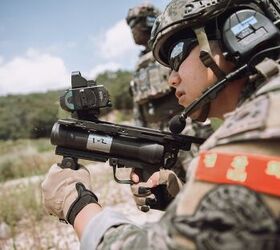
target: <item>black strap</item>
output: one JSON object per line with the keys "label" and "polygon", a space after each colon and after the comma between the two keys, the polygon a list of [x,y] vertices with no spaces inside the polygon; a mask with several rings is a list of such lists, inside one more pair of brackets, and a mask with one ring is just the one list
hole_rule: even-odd
{"label": "black strap", "polygon": [[68,223],[70,223],[72,226],[74,223],[74,221],[78,213],[87,205],[91,203],[94,203],[99,205],[97,196],[91,191],[86,189],[84,185],[81,183],[76,183],[76,190],[77,188],[78,195],[77,199],[73,202],[68,211],[66,218]]}

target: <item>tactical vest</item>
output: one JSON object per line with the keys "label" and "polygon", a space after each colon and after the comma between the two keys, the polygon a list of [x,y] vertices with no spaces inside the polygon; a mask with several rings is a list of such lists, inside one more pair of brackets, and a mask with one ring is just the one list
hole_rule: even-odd
{"label": "tactical vest", "polygon": [[167,81],[168,79],[170,70],[167,68],[162,66],[154,60],[152,53],[153,52],[149,52],[140,57],[134,75],[133,80],[131,83],[131,90],[133,95],[133,99],[139,113],[137,116],[142,118],[144,124],[147,125],[146,123],[156,123],[160,122],[167,121],[183,109],[178,103],[174,93],[170,88]]}

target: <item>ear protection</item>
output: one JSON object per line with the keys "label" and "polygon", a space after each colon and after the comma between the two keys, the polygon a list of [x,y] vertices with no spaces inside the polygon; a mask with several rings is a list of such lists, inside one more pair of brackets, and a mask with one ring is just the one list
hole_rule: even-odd
{"label": "ear protection", "polygon": [[233,13],[226,19],[222,28],[221,36],[223,48],[227,52],[223,53],[227,60],[233,61],[237,65],[241,65],[247,62],[258,51],[266,49],[275,45],[275,41],[279,40],[280,32],[274,23],[264,15],[254,10],[250,9],[243,9],[237,11]]}

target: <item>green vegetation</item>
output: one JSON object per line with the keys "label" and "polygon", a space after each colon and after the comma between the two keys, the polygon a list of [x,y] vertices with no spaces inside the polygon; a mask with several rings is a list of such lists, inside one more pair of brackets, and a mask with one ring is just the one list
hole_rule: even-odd
{"label": "green vegetation", "polygon": [[124,110],[120,112],[115,112],[115,121],[113,122],[118,123],[120,123],[125,121],[129,121],[133,119],[133,115],[131,111],[132,110]]}
{"label": "green vegetation", "polygon": [[[0,140],[14,140],[22,138],[36,138],[49,137],[51,129],[54,123],[58,118],[62,118],[69,115],[60,109],[59,104],[59,97],[63,94],[64,90],[59,91],[50,91],[46,93],[40,93],[25,95],[9,95],[4,97],[0,97]],[[103,84],[109,91],[113,105],[113,109],[122,110],[127,110],[132,108],[132,99],[129,93],[129,83],[132,77],[131,73],[127,71],[119,71],[115,72],[108,72],[98,75],[97,80],[98,84]]]}
{"label": "green vegetation", "polygon": [[0,97],[0,139],[5,140],[9,139],[30,138],[36,138],[45,137],[49,136],[53,123],[57,120],[58,106],[58,99],[62,92],[60,91],[52,91],[47,93],[42,94],[16,95],[9,95],[4,97]]}
{"label": "green vegetation", "polygon": [[54,147],[50,143],[49,139],[39,139],[35,140],[23,139],[18,140],[10,141],[0,141],[0,182],[12,179],[44,174],[48,169],[58,158],[58,156],[54,156]]}
{"label": "green vegetation", "polygon": [[[43,225],[44,217],[44,210],[41,203],[40,182],[35,183],[28,183],[24,185],[15,186],[15,185],[10,186],[10,188],[6,187],[1,187],[0,202],[0,221],[6,223],[9,229],[9,234],[7,235],[12,242],[7,248],[3,249],[49,249],[49,244],[44,248],[41,247],[42,243],[40,233],[44,230]],[[24,234],[24,238],[28,239],[32,246],[26,247],[19,243],[18,237],[20,234]],[[4,239],[3,245],[5,247],[5,241]],[[1,240],[0,242],[0,249],[1,247]],[[48,234],[47,230],[45,233]]]}
{"label": "green vegetation", "polygon": [[40,175],[45,174],[51,165],[58,160],[59,156],[54,156],[54,149],[49,140],[45,138],[43,139],[25,139],[0,141],[0,186],[1,190],[0,197],[0,221],[5,222],[9,227],[11,231],[11,236],[14,241],[17,234],[20,229],[20,226],[23,222],[25,229],[28,228],[37,234],[35,225],[42,220],[44,214],[41,202],[41,193],[40,184],[42,177],[35,177],[28,179],[15,180],[10,182],[5,182],[8,180],[24,177],[29,177],[35,175]]}
{"label": "green vegetation", "polygon": [[112,103],[113,105],[113,109],[122,110],[128,109],[132,109],[133,104],[131,94],[130,96],[129,88],[129,84],[132,79],[132,75],[131,72],[125,71],[118,71],[116,72],[106,72],[102,74],[99,75],[96,80],[98,84],[101,84],[105,86],[108,90],[110,94]]}
{"label": "green vegetation", "polygon": [[19,222],[19,220],[23,218],[23,215],[30,219],[32,218],[37,221],[41,219],[43,215],[43,211],[41,203],[41,196],[40,191],[39,184],[32,184],[34,185],[28,184],[30,185],[22,186],[19,188],[3,189],[0,196],[0,217],[2,221],[13,227]]}
{"label": "green vegetation", "polygon": [[[49,167],[54,161],[54,148],[50,143],[48,138],[53,125],[59,118],[63,118],[70,115],[59,107],[59,98],[63,93],[62,89],[61,91],[51,91],[47,93],[23,95],[10,95],[0,98],[0,182],[7,180],[35,175],[39,175],[46,172]],[[129,83],[131,79],[131,72],[119,71],[117,72],[107,72],[98,76],[97,80],[98,84],[102,84],[109,90],[113,104],[113,109],[121,110],[121,112],[114,112],[115,120],[118,122],[129,119],[132,113],[128,111],[132,106],[132,101],[129,92]]]}

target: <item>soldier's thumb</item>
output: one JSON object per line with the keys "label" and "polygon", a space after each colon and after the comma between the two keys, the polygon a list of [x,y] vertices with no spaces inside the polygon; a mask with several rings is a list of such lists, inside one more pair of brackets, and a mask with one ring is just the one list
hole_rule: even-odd
{"label": "soldier's thumb", "polygon": [[160,176],[159,172],[156,172],[152,174],[146,183],[147,183],[147,186],[151,188],[158,186],[160,184],[159,182]]}

